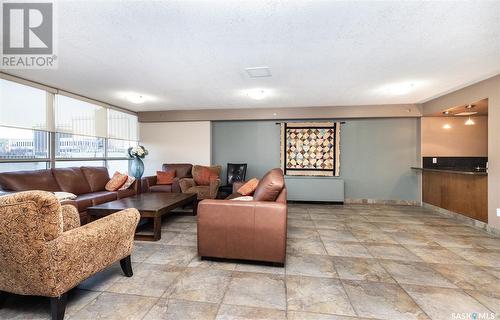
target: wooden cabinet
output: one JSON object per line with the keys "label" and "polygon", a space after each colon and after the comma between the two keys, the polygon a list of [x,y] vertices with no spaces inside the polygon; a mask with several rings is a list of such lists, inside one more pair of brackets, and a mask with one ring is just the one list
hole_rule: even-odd
{"label": "wooden cabinet", "polygon": [[488,203],[487,198],[488,192],[487,175],[453,173],[447,172],[427,171],[424,168],[422,181],[423,193],[423,202],[437,206],[453,212],[459,213],[474,219],[488,223]]}

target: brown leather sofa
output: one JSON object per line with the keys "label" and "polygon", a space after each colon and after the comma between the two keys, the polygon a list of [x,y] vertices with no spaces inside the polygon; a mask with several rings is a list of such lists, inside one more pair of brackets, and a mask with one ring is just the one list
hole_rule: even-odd
{"label": "brown leather sofa", "polygon": [[179,184],[179,180],[185,178],[192,178],[192,164],[187,164],[179,163],[177,164],[162,164],[162,171],[173,170],[176,172],[176,176],[172,185],[157,185],[157,176],[150,176],[142,178],[142,192],[172,192],[181,193],[181,189]]}
{"label": "brown leather sofa", "polygon": [[58,168],[43,170],[8,172],[4,172],[0,173],[0,189],[6,193],[33,190],[38,190],[55,192],[60,191],[69,192],[78,196],[75,200],[69,200],[62,202],[65,204],[72,204],[77,208],[80,215],[81,224],[84,224],[88,222],[86,211],[88,207],[135,195],[137,192],[135,183],[126,190],[120,190],[113,192],[105,191],[105,185],[110,179],[108,171],[106,167],[71,167],[69,168]]}
{"label": "brown leather sofa", "polygon": [[271,262],[283,266],[286,258],[287,220],[287,192],[282,169],[276,168],[268,172],[260,181],[254,193],[252,201],[228,200],[204,200],[199,203],[198,210],[198,255],[203,258],[209,257],[250,260]]}

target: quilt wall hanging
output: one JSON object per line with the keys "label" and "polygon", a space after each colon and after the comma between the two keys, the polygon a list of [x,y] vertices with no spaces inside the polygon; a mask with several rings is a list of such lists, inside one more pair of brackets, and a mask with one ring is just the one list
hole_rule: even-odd
{"label": "quilt wall hanging", "polygon": [[285,175],[296,176],[339,176],[340,172],[340,122],[289,122],[281,124],[281,167]]}

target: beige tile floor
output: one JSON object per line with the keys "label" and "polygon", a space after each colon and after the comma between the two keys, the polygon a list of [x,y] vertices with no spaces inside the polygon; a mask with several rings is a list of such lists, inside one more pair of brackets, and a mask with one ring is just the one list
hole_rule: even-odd
{"label": "beige tile floor", "polygon": [[[500,239],[473,228],[418,207],[353,205],[347,206],[290,204],[287,263],[285,268],[235,262],[199,261],[196,252],[196,231],[195,216],[175,215],[164,220],[161,242],[136,242],[133,258],[134,278],[125,278],[117,264],[87,280],[70,293],[66,319],[326,319],[452,319],[456,316],[478,313],[500,319]],[[10,296],[0,314],[0,319],[49,319],[48,298]]]}

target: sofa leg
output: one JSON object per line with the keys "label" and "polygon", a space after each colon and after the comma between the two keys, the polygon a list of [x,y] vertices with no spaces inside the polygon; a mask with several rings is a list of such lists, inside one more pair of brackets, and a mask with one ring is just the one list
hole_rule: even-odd
{"label": "sofa leg", "polygon": [[4,305],[7,298],[7,293],[3,291],[0,291],[0,309],[2,309]]}
{"label": "sofa leg", "polygon": [[130,255],[120,260],[120,265],[126,277],[131,277],[133,276],[133,273],[131,261],[131,257]]}
{"label": "sofa leg", "polygon": [[58,297],[52,297],[50,298],[51,302],[51,319],[54,320],[62,320],[64,319],[65,311],[67,300],[67,293],[65,293]]}

